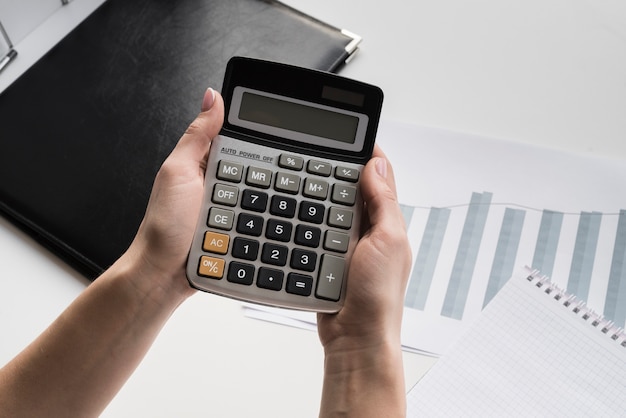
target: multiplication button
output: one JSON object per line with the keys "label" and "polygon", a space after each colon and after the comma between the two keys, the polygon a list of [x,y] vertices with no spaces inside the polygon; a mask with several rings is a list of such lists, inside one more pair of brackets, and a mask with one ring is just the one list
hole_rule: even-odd
{"label": "multiplication button", "polygon": [[332,207],[329,209],[328,220],[328,225],[345,229],[349,229],[352,224],[352,218],[353,214],[352,211],[345,209],[336,207]]}

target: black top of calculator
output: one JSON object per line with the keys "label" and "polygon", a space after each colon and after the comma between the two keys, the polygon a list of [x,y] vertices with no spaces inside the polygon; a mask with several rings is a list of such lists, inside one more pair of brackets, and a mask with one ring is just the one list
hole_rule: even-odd
{"label": "black top of calculator", "polygon": [[[229,61],[226,71],[222,93],[225,103],[225,119],[222,134],[251,142],[296,152],[302,152],[312,155],[363,164],[371,157],[382,106],[383,96],[381,89],[375,86],[342,77],[335,74],[273,62],[241,57],[234,57]],[[266,132],[228,120],[232,106],[244,108],[241,99],[242,89],[254,97],[257,92],[260,99],[270,101],[276,96],[279,102],[290,106],[306,108],[309,103],[313,111],[347,119],[356,119],[360,117],[359,140],[349,145],[350,140],[341,137],[337,140],[322,138],[318,141],[315,137],[321,135],[308,135],[312,140],[298,140],[279,134],[270,126]]]}

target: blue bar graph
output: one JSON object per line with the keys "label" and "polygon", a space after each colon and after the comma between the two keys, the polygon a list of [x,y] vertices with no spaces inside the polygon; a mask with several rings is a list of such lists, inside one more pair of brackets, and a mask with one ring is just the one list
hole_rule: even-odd
{"label": "blue bar graph", "polygon": [[444,301],[441,313],[442,316],[458,319],[462,318],[476,262],[478,252],[482,239],[483,234],[492,197],[491,193],[486,192],[484,193],[473,193],[472,196],[453,267],[446,295]]}
{"label": "blue bar graph", "polygon": [[619,216],[617,231],[613,253],[610,272],[604,311],[604,315],[623,328],[626,322],[626,226],[626,210],[621,210]]}
{"label": "blue bar graph", "polygon": [[[620,327],[626,326],[626,209],[618,213],[588,212],[568,213],[545,209],[535,209],[507,203],[503,211],[491,211],[493,194],[489,192],[473,192],[461,219],[462,204],[441,208],[433,207],[429,208],[400,205],[408,229],[412,222],[420,222],[419,230],[424,232],[420,238],[406,295],[405,306],[416,310],[435,309],[434,314],[453,319],[462,319],[469,299],[473,310],[487,305],[521,264],[529,261],[524,258],[533,256],[531,267],[548,276],[556,275],[567,279],[567,291],[586,301],[593,288],[597,304],[605,303],[598,310]],[[491,222],[487,225],[489,215],[495,217],[502,216],[501,223]],[[428,210],[428,216],[414,218],[415,212]],[[454,256],[441,252],[456,249]],[[489,243],[485,251],[481,251],[485,241]],[[612,258],[604,249],[612,248]],[[473,277],[479,273],[484,276],[487,270],[488,277]],[[436,301],[431,303],[430,298],[434,293]],[[578,217],[577,222],[572,222],[571,217]],[[612,222],[603,223],[608,216]],[[557,256],[559,270],[555,271]],[[598,272],[605,277],[594,277]],[[475,278],[480,284],[475,286]]]}
{"label": "blue bar graph", "polygon": [[580,216],[570,271],[567,287],[568,291],[583,300],[587,300],[589,292],[596,253],[601,222],[602,218],[602,214],[598,212],[582,212]]}
{"label": "blue bar graph", "polygon": [[520,241],[526,211],[518,209],[506,208],[493,261],[484,301],[483,302],[483,308],[492,299],[512,275],[515,267],[515,263]]}
{"label": "blue bar graph", "polygon": [[405,305],[415,309],[423,310],[425,305],[434,275],[435,268],[439,257],[451,210],[431,207],[422,239],[415,261],[409,284]]}
{"label": "blue bar graph", "polygon": [[557,249],[559,239],[563,220],[563,213],[544,209],[542,217],[534,255],[532,263],[532,267],[541,271],[541,273],[548,276],[552,276]]}

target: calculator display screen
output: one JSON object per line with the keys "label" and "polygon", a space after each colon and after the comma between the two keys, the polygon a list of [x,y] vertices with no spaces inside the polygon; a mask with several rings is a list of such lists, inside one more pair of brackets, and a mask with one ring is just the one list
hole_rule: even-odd
{"label": "calculator display screen", "polygon": [[228,122],[233,125],[270,135],[284,142],[289,140],[295,144],[310,144],[335,150],[344,151],[360,152],[364,147],[369,118],[366,114],[360,113],[345,109],[266,92],[246,87],[238,86],[234,88],[230,109],[228,113]]}
{"label": "calculator display screen", "polygon": [[330,110],[249,92],[243,92],[239,110],[239,119],[287,130],[329,139],[351,144],[355,142],[359,122],[359,118],[355,116]]}

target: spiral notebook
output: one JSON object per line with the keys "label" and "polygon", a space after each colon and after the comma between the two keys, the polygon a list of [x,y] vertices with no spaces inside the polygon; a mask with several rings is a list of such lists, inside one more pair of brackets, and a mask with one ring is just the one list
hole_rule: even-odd
{"label": "spiral notebook", "polygon": [[511,278],[468,330],[454,345],[407,394],[408,417],[427,416],[431,417],[444,416],[600,416],[605,417],[626,416],[626,333],[586,307],[584,303],[560,289],[536,271],[526,269]]}

